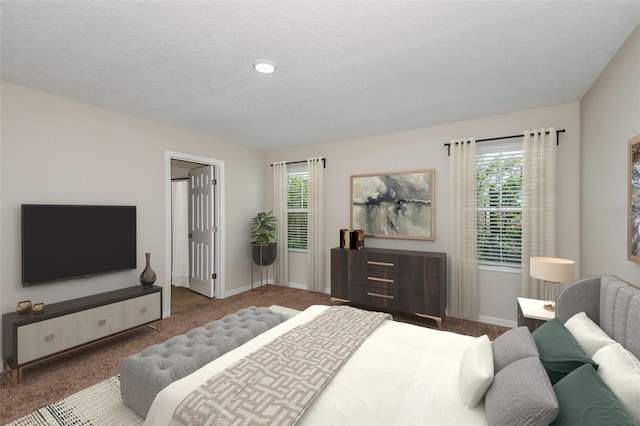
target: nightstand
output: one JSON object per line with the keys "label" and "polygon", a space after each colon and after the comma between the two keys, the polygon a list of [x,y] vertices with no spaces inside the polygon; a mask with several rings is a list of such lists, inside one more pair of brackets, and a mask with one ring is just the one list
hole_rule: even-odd
{"label": "nightstand", "polygon": [[532,332],[547,321],[553,319],[555,316],[555,311],[548,310],[543,307],[546,301],[542,300],[517,297],[517,310],[518,308],[517,322],[518,326],[527,326],[531,332]]}

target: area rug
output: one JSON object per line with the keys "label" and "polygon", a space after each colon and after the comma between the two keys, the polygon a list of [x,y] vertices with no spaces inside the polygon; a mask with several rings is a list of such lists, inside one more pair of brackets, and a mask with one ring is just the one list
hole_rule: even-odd
{"label": "area rug", "polygon": [[145,420],[123,403],[120,394],[120,379],[117,375],[110,378],[61,400],[33,412],[8,424],[12,426],[41,425],[59,425],[70,426],[93,425],[142,425]]}
{"label": "area rug", "polygon": [[[25,416],[6,424],[8,426],[44,425],[49,426],[76,426],[103,425],[107,426],[142,425],[144,420],[122,401],[120,391],[120,379],[119,374],[114,376],[56,402],[39,409]],[[272,305],[268,308],[275,312],[281,313],[290,318],[301,311],[276,305]]]}

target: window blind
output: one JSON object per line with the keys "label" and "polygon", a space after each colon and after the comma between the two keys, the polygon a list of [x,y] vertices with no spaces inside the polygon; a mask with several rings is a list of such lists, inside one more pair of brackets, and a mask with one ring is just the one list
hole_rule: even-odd
{"label": "window blind", "polygon": [[504,149],[479,153],[477,157],[477,239],[478,259],[479,263],[492,264],[521,264],[522,206],[522,149]]}
{"label": "window blind", "polygon": [[287,198],[288,249],[307,250],[308,208],[308,174],[305,169],[304,171],[294,171],[288,173]]}

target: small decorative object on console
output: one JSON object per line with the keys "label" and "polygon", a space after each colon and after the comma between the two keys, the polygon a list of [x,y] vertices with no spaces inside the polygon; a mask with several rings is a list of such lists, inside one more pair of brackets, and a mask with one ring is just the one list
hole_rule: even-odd
{"label": "small decorative object on console", "polygon": [[348,229],[340,229],[340,248],[349,248],[349,238],[350,233]]}
{"label": "small decorative object on console", "polygon": [[150,287],[155,283],[156,279],[156,274],[153,270],[150,265],[150,253],[146,253],[146,266],[140,276],[140,283],[145,287]]}
{"label": "small decorative object on console", "polygon": [[33,313],[36,314],[40,314],[44,313],[45,305],[44,303],[35,303],[33,306]]}
{"label": "small decorative object on console", "polygon": [[366,231],[357,229],[358,230],[351,231],[350,236],[350,249],[360,249],[364,248],[364,240],[365,232]]}
{"label": "small decorative object on console", "polygon": [[26,301],[21,301],[17,303],[16,311],[20,314],[25,314],[31,312],[32,308],[32,305],[30,300],[24,300]]}

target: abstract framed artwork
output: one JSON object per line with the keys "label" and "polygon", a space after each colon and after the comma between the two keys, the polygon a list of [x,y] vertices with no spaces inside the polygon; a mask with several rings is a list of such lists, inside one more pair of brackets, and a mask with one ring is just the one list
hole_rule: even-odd
{"label": "abstract framed artwork", "polygon": [[363,229],[366,237],[426,240],[435,240],[435,224],[434,195],[435,173],[433,169],[424,170],[351,176],[351,229]]}
{"label": "abstract framed artwork", "polygon": [[640,264],[640,134],[629,141],[629,158],[628,181],[628,259],[629,260]]}

